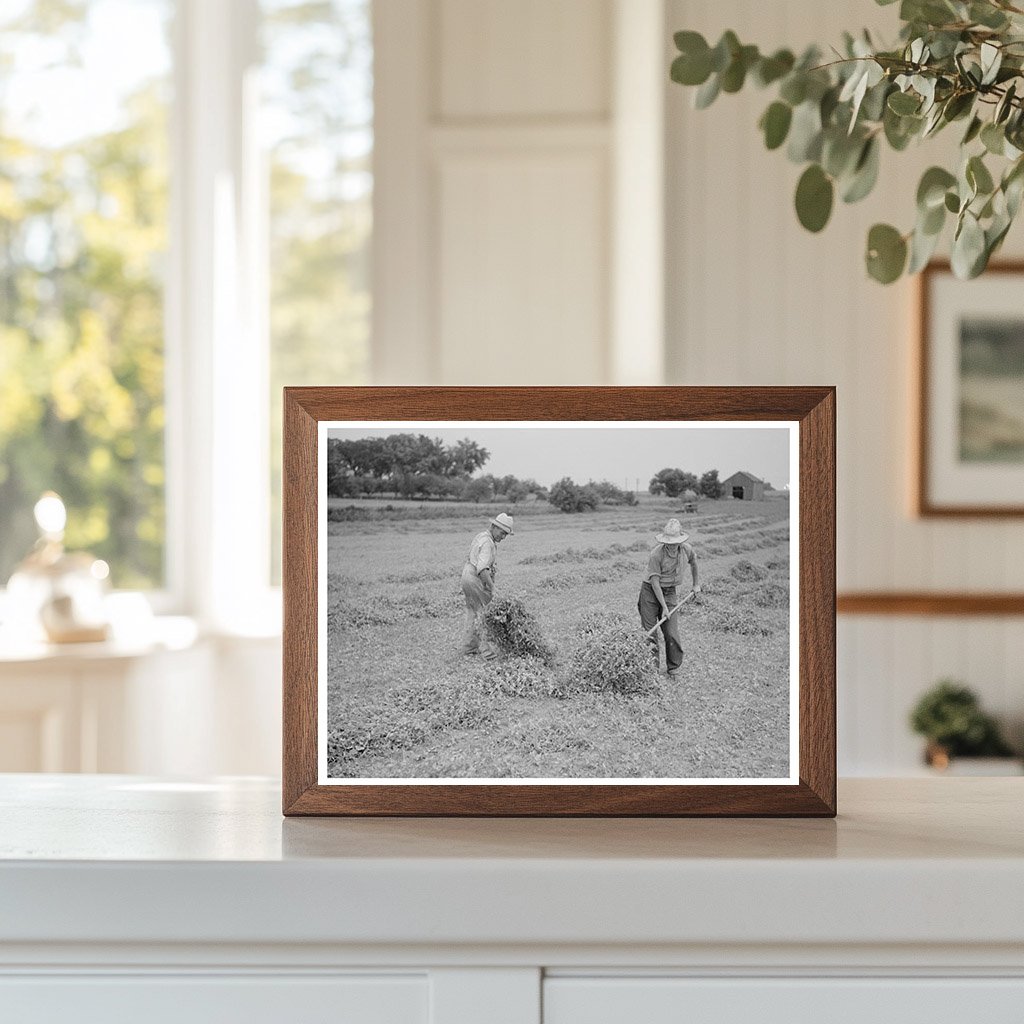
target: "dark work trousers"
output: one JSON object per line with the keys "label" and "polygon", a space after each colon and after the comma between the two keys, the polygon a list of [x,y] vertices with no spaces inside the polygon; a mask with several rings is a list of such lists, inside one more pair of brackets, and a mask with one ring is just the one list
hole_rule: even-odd
{"label": "dark work trousers", "polygon": [[[667,670],[671,672],[680,667],[682,663],[683,653],[679,635],[679,615],[678,610],[660,627],[665,639]],[[638,603],[638,609],[644,631],[651,630],[661,617],[662,611],[656,595],[650,583],[645,580],[641,587]],[[663,587],[661,592],[670,611],[677,604],[676,587]],[[655,655],[657,658],[657,636],[654,632],[648,639],[655,645]]]}

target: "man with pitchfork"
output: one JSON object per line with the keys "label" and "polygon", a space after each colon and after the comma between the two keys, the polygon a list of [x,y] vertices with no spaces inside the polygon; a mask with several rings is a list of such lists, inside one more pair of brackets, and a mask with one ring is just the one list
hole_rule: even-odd
{"label": "man with pitchfork", "polygon": [[680,520],[674,518],[669,520],[663,532],[656,536],[657,543],[651,551],[638,601],[638,608],[643,628],[654,645],[655,658],[658,658],[656,627],[660,625],[665,641],[667,671],[671,677],[681,669],[683,653],[679,635],[678,607],[689,598],[677,599],[677,589],[682,583],[682,564],[684,560],[689,564],[692,581],[692,595],[701,593],[698,575],[698,567],[693,549],[687,542],[689,535],[682,531]]}

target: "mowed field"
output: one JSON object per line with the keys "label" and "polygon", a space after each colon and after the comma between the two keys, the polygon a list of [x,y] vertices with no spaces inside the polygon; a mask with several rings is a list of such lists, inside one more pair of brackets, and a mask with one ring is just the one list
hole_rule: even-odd
{"label": "mowed field", "polygon": [[565,514],[540,501],[515,507],[515,535],[499,544],[496,596],[516,596],[536,617],[556,653],[554,665],[508,659],[492,662],[460,655],[463,608],[460,575],[472,538],[502,506],[332,501],[328,531],[328,770],[330,777],[739,778],[789,775],[789,501],[780,498],[762,502],[704,501],[696,513],[679,515],[694,547],[705,592],[681,610],[684,669],[674,677],[654,676],[649,692],[627,696],[604,692],[558,692],[569,681],[582,643],[581,622],[595,610],[619,615],[640,630],[636,601],[649,550],[679,502],[648,498],[636,507],[604,508],[593,513]]}

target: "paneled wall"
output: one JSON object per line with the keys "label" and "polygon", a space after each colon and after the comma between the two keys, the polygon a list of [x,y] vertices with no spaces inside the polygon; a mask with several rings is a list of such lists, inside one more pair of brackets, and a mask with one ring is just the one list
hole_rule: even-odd
{"label": "paneled wall", "polygon": [[[917,180],[923,168],[948,154],[951,141],[941,137],[905,154],[884,153],[879,191],[856,206],[837,205],[832,222],[818,237],[801,230],[792,209],[792,194],[800,170],[780,152],[766,153],[755,124],[770,97],[755,89],[720,98],[705,112],[692,109],[692,91],[669,85],[666,98],[667,358],[669,382],[693,384],[836,384],[839,402],[839,585],[841,590],[1024,590],[1024,521],[921,521],[910,514],[913,284],[905,281],[885,289],[867,279],[861,258],[869,225],[882,219],[910,229]],[[920,745],[906,727],[907,712],[921,691],[943,675],[965,679],[1019,729],[1024,710],[1024,619],[925,619],[841,617],[839,624],[840,766],[844,773],[896,774],[914,768]],[[772,5],[743,0],[668,0],[668,29],[695,28],[716,40],[725,27],[765,47],[837,41],[843,28],[873,27],[879,39],[894,38],[894,8],[879,9],[865,0],[776,0]],[[1006,253],[1022,254],[1021,231],[1009,236]]]}
{"label": "paneled wall", "polygon": [[[411,291],[420,295],[414,317],[378,302],[375,327],[375,377],[391,382],[464,384],[529,383],[599,383],[605,380],[610,357],[612,200],[610,178],[613,104],[612,7],[610,0],[466,0],[384,0],[376,14],[378,64],[377,84],[378,190],[384,189],[375,226],[377,297]],[[389,67],[398,60],[420,71],[407,89],[398,88]],[[407,193],[400,203],[389,202],[400,188]],[[408,176],[407,184],[392,181],[396,172]]]}

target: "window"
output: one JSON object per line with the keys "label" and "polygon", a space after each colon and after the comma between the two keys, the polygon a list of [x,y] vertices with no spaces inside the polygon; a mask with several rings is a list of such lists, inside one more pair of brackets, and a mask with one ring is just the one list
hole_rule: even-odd
{"label": "window", "polygon": [[86,0],[73,4],[31,0],[7,0],[0,15],[0,511],[0,586],[36,538],[31,509],[43,490],[57,489],[69,507],[68,546],[90,550],[110,563],[113,582],[119,587],[156,588],[164,582],[165,524],[163,268],[168,238],[168,124],[171,84],[171,0]]}
{"label": "window", "polygon": [[0,587],[35,539],[31,508],[43,490],[58,490],[68,505],[67,545],[106,559],[115,587],[171,592],[162,602],[233,629],[272,621],[270,584],[278,582],[280,515],[280,391],[287,384],[365,382],[369,364],[373,43],[370,0],[8,0],[0,13],[0,522]]}

